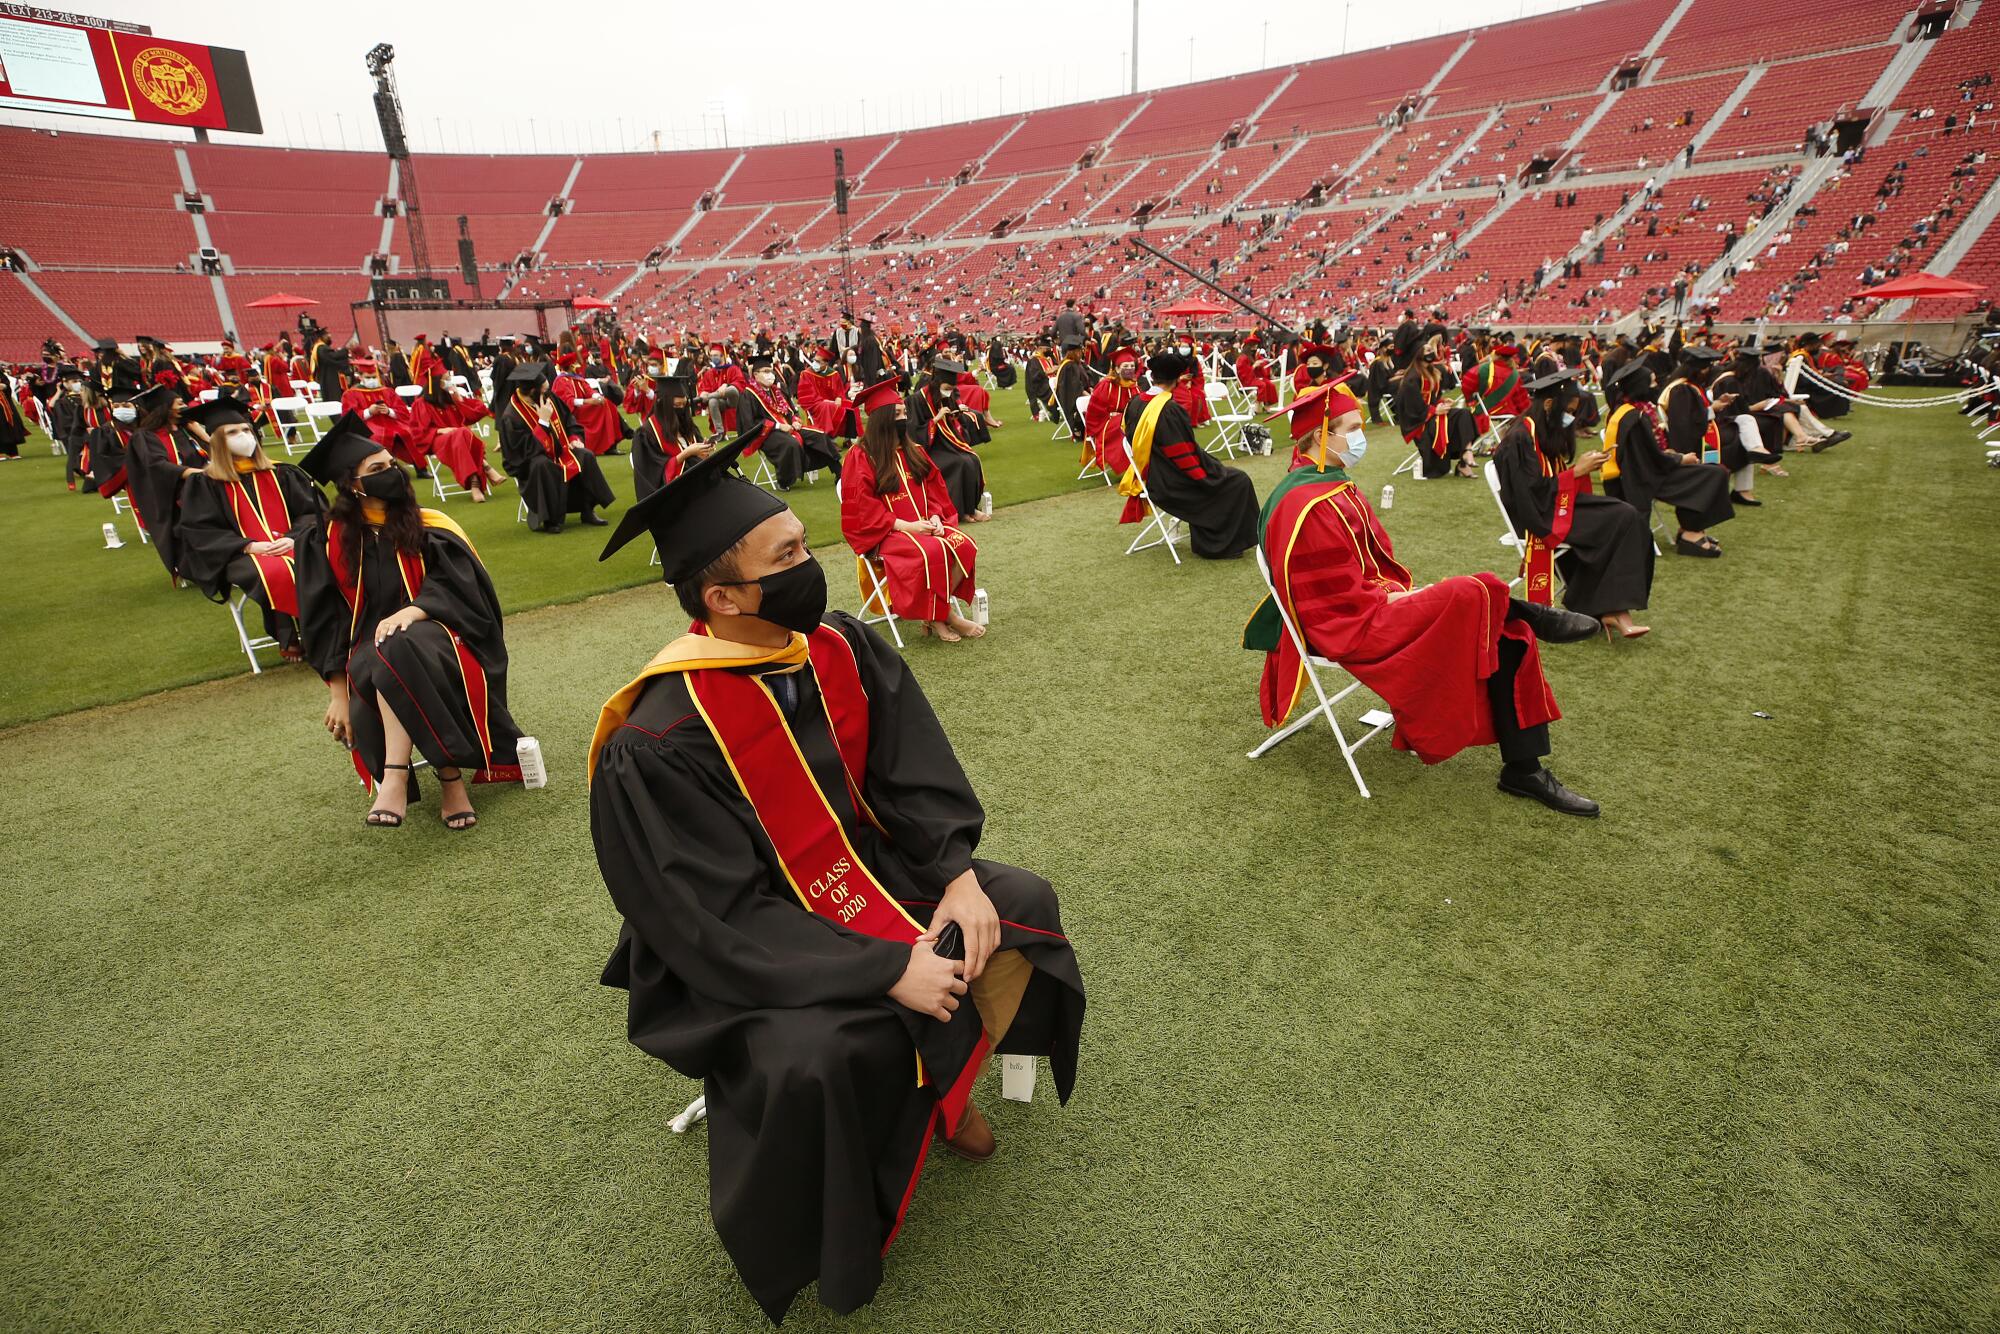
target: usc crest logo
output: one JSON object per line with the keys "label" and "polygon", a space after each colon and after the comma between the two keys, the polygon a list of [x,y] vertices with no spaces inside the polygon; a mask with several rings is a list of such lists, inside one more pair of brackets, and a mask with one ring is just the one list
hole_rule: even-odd
{"label": "usc crest logo", "polygon": [[173,115],[186,116],[196,113],[206,105],[209,95],[207,81],[195,63],[181,53],[167,47],[147,47],[132,58],[130,67],[133,80],[138,90],[152,104]]}

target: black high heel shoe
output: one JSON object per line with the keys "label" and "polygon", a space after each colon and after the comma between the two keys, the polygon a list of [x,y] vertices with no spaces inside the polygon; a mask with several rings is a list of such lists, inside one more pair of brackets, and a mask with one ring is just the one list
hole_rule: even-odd
{"label": "black high heel shoe", "polygon": [[[405,822],[403,814],[375,808],[371,808],[364,817],[364,825],[377,828],[398,828]],[[410,764],[393,764],[384,762],[383,770],[400,770],[410,774],[406,789],[406,807],[409,801],[417,799],[414,772]]]}

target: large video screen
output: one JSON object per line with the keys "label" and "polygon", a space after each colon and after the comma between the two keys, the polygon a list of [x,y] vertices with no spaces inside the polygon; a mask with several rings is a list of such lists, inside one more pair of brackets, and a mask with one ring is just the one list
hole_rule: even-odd
{"label": "large video screen", "polygon": [[30,5],[0,2],[0,107],[259,134],[263,128],[244,52],[155,37],[147,27]]}

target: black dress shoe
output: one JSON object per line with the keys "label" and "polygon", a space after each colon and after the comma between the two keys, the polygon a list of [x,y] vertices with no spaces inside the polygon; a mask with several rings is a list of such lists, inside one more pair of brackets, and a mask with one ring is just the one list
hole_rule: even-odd
{"label": "black dress shoe", "polygon": [[1539,767],[1531,774],[1517,776],[1503,769],[1498,782],[1499,791],[1535,800],[1555,811],[1581,817],[1598,817],[1601,808],[1597,802],[1567,789],[1548,769]]}
{"label": "black dress shoe", "polygon": [[1676,536],[1675,549],[1678,554],[1702,558],[1719,558],[1722,554],[1719,546],[1709,541],[1699,542]]}
{"label": "black dress shoe", "polygon": [[1812,442],[1810,448],[1812,453],[1818,453],[1852,438],[1852,433],[1844,430],[1836,430],[1822,439]]}
{"label": "black dress shoe", "polygon": [[585,511],[580,517],[580,522],[586,526],[608,526],[608,520],[598,516],[594,511]]}
{"label": "black dress shoe", "polygon": [[554,522],[556,523],[545,524],[539,531],[546,534],[558,534],[562,532],[565,526],[563,522]]}
{"label": "black dress shoe", "polygon": [[1731,497],[1732,501],[1735,505],[1751,507],[1761,507],[1762,502],[1740,492],[1732,492]]}
{"label": "black dress shoe", "polygon": [[1595,637],[1602,631],[1601,623],[1595,618],[1552,606],[1543,606],[1518,598],[1510,598],[1508,618],[1526,624],[1538,640],[1550,643],[1572,643]]}

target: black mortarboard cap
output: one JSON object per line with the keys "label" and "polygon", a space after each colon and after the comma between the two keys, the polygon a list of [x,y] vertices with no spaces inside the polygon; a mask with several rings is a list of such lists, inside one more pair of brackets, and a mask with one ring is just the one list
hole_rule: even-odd
{"label": "black mortarboard cap", "polygon": [[155,411],[177,397],[175,391],[167,384],[156,384],[135,394],[131,400],[143,415]]}
{"label": "black mortarboard cap", "polygon": [[109,338],[105,338],[97,341],[94,345],[94,350],[100,353],[117,353],[120,349],[117,340]]}
{"label": "black mortarboard cap", "polygon": [[1644,357],[1635,357],[1616,370],[1606,383],[1611,384],[1619,384],[1641,372],[1648,372],[1650,368]]}
{"label": "black mortarboard cap", "polygon": [[1528,383],[1527,388],[1531,393],[1538,394],[1557,387],[1577,378],[1578,372],[1573,369],[1565,369],[1536,379]]}
{"label": "black mortarboard cap", "polygon": [[59,378],[63,380],[80,380],[86,378],[86,373],[80,368],[72,364],[65,363],[60,366],[57,373]]}
{"label": "black mortarboard cap", "polygon": [[509,374],[507,382],[539,383],[547,377],[549,369],[548,363],[541,361],[531,361],[518,364]]}
{"label": "black mortarboard cap", "polygon": [[1154,354],[1147,359],[1148,372],[1156,383],[1171,382],[1186,374],[1193,364],[1192,360],[1176,352],[1163,351]]}
{"label": "black mortarboard cap", "polygon": [[1720,360],[1722,354],[1714,348],[1698,344],[1687,344],[1681,350],[1679,356],[1682,361],[1700,364],[1714,362]]}
{"label": "black mortarboard cap", "polygon": [[299,465],[318,482],[330,484],[354,470],[371,455],[382,450],[369,431],[364,418],[356,412],[347,412],[325,433]]}
{"label": "black mortarboard cap", "polygon": [[754,369],[773,366],[774,362],[773,355],[766,353],[757,353],[748,358],[748,365]]}
{"label": "black mortarboard cap", "polygon": [[729,550],[759,523],[788,508],[776,495],[743,479],[733,468],[739,454],[762,433],[758,430],[739,435],[627,510],[600,555],[601,562],[641,534],[650,532],[659,553],[664,581],[672,585],[700,572]]}
{"label": "black mortarboard cap", "polygon": [[932,360],[929,367],[934,375],[956,376],[966,371],[963,363],[947,357],[937,357]]}
{"label": "black mortarboard cap", "polygon": [[248,424],[252,422],[253,405],[232,395],[222,394],[207,402],[195,404],[183,410],[183,418],[198,424],[210,432],[220,426],[235,423]]}
{"label": "black mortarboard cap", "polygon": [[664,362],[664,378],[686,382],[691,386],[699,377],[699,368],[693,359],[683,357]]}

